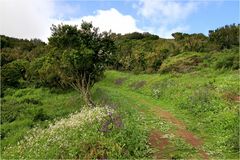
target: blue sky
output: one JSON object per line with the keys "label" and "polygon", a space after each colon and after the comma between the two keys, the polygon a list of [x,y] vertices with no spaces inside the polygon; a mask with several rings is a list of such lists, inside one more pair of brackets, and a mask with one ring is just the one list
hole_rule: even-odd
{"label": "blue sky", "polygon": [[47,40],[51,33],[49,28],[53,23],[56,24],[62,23],[79,25],[83,20],[92,22],[94,26],[99,27],[101,31],[108,30],[123,34],[135,31],[142,32],[148,32],[159,35],[160,37],[171,38],[171,32],[201,33],[208,34],[208,30],[223,26],[227,24],[239,23],[239,4],[238,0],[156,0],[89,0],[67,0],[69,1],[60,0],[0,0],[1,5],[0,6],[0,34],[2,34],[22,38],[40,38],[44,40]]}

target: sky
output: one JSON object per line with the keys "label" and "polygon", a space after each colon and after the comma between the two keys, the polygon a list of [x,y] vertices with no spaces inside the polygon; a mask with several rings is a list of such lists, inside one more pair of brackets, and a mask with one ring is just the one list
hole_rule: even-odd
{"label": "sky", "polygon": [[240,5],[238,0],[0,0],[0,34],[18,38],[30,39],[34,38],[38,38],[46,42],[51,35],[51,31],[50,28],[52,24],[62,24],[80,25],[82,21],[92,22],[95,27],[99,27],[100,31],[110,31],[123,34],[134,32],[149,32],[158,35],[163,38],[172,38],[171,34],[175,32],[194,33],[202,33],[206,35],[208,34],[208,30],[212,30],[227,24],[239,23],[239,9]]}

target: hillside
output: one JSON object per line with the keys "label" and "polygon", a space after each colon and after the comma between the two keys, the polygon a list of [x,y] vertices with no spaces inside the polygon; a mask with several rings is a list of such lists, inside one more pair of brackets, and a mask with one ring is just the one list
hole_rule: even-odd
{"label": "hillside", "polygon": [[[236,124],[238,121],[238,110],[239,100],[237,95],[238,91],[238,71],[227,72],[204,69],[203,70],[185,74],[172,74],[160,75],[156,74],[150,75],[144,74],[136,75],[129,73],[125,73],[114,71],[107,71],[103,80],[95,85],[93,89],[93,96],[95,101],[106,106],[110,107],[112,111],[96,111],[98,108],[87,111],[84,109],[79,113],[74,114],[67,118],[55,122],[45,129],[44,125],[40,126],[40,131],[34,128],[27,136],[34,140],[29,142],[24,140],[14,147],[15,142],[3,152],[4,157],[40,158],[75,158],[79,156],[87,158],[129,158],[133,157],[138,158],[150,157],[163,158],[237,158],[238,154],[238,147],[237,143],[238,131]],[[29,126],[29,124],[24,124],[25,118],[19,116],[15,122],[15,126],[12,128],[8,127],[12,137],[22,133],[16,128]],[[11,102],[10,98],[24,91],[28,93],[32,93],[35,89],[13,91],[3,99],[4,101],[3,106]],[[71,91],[71,94],[59,94],[65,97],[61,103],[66,106],[60,110],[64,111],[68,108],[69,100],[68,95],[73,98],[77,96],[77,93]],[[47,98],[38,99],[36,90],[31,96],[33,100],[38,100],[44,104]],[[49,131],[53,128],[59,127],[60,123],[64,127],[58,131]],[[12,138],[6,133],[5,141]],[[26,99],[26,96],[20,94],[19,98]],[[101,129],[106,129],[100,134],[96,133]],[[48,110],[45,114],[53,116]],[[91,116],[91,121],[85,119]],[[90,123],[95,126],[89,128]],[[86,144],[90,148],[86,151]],[[38,104],[35,104],[36,107],[42,107]],[[58,108],[54,113],[60,112]],[[111,112],[111,116],[105,114]],[[83,114],[82,118],[77,115]],[[27,103],[20,102],[19,105]],[[47,109],[42,106],[45,112]],[[107,129],[104,125],[108,124]],[[77,126],[82,128],[80,131]],[[94,116],[98,119],[96,122]],[[33,150],[27,148],[29,148],[36,148]],[[43,90],[39,92],[47,92]],[[55,136],[56,140],[52,139]],[[61,138],[58,136],[65,136]]]}
{"label": "hillside", "polygon": [[239,105],[240,101],[239,82],[239,25],[228,25],[209,32],[208,36],[198,33],[190,34],[177,32],[172,34],[175,39],[164,39],[149,33],[140,33],[136,32],[123,35],[109,32],[101,32],[90,23],[82,22],[80,27],[68,25],[53,25],[52,34],[47,44],[38,39],[28,40],[13,38],[1,35],[1,158],[6,159],[237,159],[239,155]]}

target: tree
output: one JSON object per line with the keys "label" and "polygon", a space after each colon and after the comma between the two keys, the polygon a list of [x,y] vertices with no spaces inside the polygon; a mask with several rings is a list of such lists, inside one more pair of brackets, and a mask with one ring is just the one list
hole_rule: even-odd
{"label": "tree", "polygon": [[203,51],[208,41],[208,37],[207,37],[203,34],[200,33],[196,34],[197,33],[191,34],[189,34],[177,32],[175,33],[172,34],[172,35],[176,41],[180,44],[184,51],[194,51],[199,52]]}
{"label": "tree", "polygon": [[25,60],[18,60],[8,63],[1,68],[1,87],[4,91],[4,88],[9,87],[7,86],[14,87],[18,87],[20,83],[19,82],[20,78],[25,79],[26,68],[28,68],[28,64],[29,62]]}
{"label": "tree", "polygon": [[51,56],[53,56],[55,63],[58,68],[60,76],[63,82],[69,84],[76,90],[81,93],[83,99],[88,106],[95,106],[91,98],[90,91],[91,87],[98,81],[102,78],[106,66],[115,50],[114,43],[110,36],[110,32],[99,33],[98,28],[93,27],[92,23],[83,22],[78,30],[77,26],[64,25],[62,24],[57,26],[53,25],[52,29],[52,34],[49,40],[49,44],[52,48]]}
{"label": "tree", "polygon": [[221,27],[215,30],[210,30],[209,32],[209,36],[210,42],[216,43],[217,44],[221,46],[221,49],[228,48],[228,49],[233,47],[234,46],[239,46],[239,30],[240,25],[233,24],[231,25],[227,25],[223,27]]}

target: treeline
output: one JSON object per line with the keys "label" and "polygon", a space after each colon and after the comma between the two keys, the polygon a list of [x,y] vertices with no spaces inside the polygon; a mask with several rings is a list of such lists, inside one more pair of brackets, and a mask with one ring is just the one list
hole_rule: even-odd
{"label": "treeline", "polygon": [[203,34],[193,34],[181,33],[177,32],[172,34],[175,40],[169,39],[163,39],[151,36],[147,38],[143,36],[145,34],[138,33],[126,34],[126,35],[114,37],[115,39],[115,43],[117,48],[117,52],[113,66],[114,69],[120,70],[140,72],[146,72],[151,73],[160,71],[162,63],[169,57],[175,56],[182,53],[187,52],[194,52],[209,53],[209,57],[215,52],[220,52],[229,49],[234,49],[234,53],[238,50],[239,44],[239,25],[232,24],[234,25],[227,25],[218,29],[209,31],[208,37]]}
{"label": "treeline", "polygon": [[[177,71],[182,72],[179,69],[165,68],[171,66],[176,67],[175,62],[171,62],[176,60],[178,65],[188,62],[188,65],[193,66],[203,62],[207,65],[214,61],[216,68],[222,68],[239,69],[239,55],[238,51],[239,45],[239,25],[232,24],[234,25],[227,25],[218,29],[209,31],[209,35],[199,34],[173,33],[172,35],[175,39],[163,39],[155,35],[148,33],[140,33],[136,32],[124,35],[112,33],[110,35],[111,40],[107,38],[104,43],[109,43],[114,42],[114,47],[111,48],[112,54],[110,59],[108,56],[107,64],[108,68],[125,71],[133,71],[137,73],[143,72],[148,73],[155,73],[159,72],[164,73],[172,71]],[[23,87],[31,85],[38,87],[43,86],[47,87],[68,88],[69,86],[64,83],[56,67],[53,63],[52,56],[60,52],[61,48],[73,48],[79,46],[70,46],[80,44],[80,42],[75,44],[75,40],[78,40],[77,34],[73,31],[66,29],[62,35],[67,36],[54,39],[54,35],[52,35],[51,44],[47,44],[38,39],[27,40],[8,37],[3,35],[0,36],[1,44],[1,87],[2,93],[8,87]],[[91,45],[93,50],[100,47],[101,48],[100,44],[88,44],[88,40],[83,38],[85,34],[82,34],[81,40],[83,40],[85,45]],[[52,52],[52,44],[59,49],[55,52]],[[59,39],[64,46],[58,46]],[[200,54],[194,54],[191,52],[197,52]],[[65,39],[66,43],[62,43]],[[56,31],[52,33],[57,33]]]}

